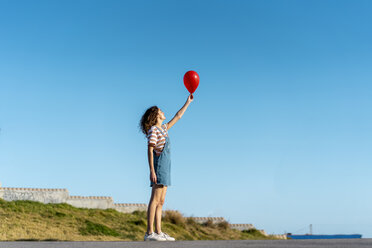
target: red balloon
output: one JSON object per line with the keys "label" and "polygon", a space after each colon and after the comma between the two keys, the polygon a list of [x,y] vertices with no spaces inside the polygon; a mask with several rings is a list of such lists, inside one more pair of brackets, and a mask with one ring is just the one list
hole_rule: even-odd
{"label": "red balloon", "polygon": [[183,80],[184,80],[184,84],[187,89],[191,94],[194,93],[197,88],[199,84],[199,75],[194,71],[189,71],[185,73]]}

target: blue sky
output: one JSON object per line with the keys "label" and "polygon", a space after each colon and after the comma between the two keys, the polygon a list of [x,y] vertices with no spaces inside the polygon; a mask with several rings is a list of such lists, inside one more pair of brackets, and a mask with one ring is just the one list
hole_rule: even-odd
{"label": "blue sky", "polygon": [[169,132],[172,143],[172,185],[168,188],[164,209],[177,209],[186,216],[222,216],[232,223],[251,223],[269,233],[306,233],[308,224],[313,224],[313,233],[361,233],[365,237],[372,237],[371,189],[372,101],[372,1],[0,1],[0,149],[1,183],[5,187],[67,188],[71,195],[89,195],[112,196],[117,203],[148,203],[150,195],[146,140],[139,130],[138,123],[145,109],[155,104],[160,107],[169,121],[187,99],[188,93],[181,80],[188,69],[198,71],[200,82],[193,101],[183,117]]}

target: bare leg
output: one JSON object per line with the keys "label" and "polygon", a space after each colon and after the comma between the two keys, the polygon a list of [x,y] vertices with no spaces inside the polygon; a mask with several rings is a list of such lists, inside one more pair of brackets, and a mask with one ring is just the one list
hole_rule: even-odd
{"label": "bare leg", "polygon": [[155,218],[155,231],[158,235],[161,231],[161,226],[162,212],[162,208],[164,204],[167,187],[168,186],[164,186],[161,193],[160,201],[159,201],[156,209]]}
{"label": "bare leg", "polygon": [[153,227],[156,209],[161,197],[162,187],[163,186],[156,185],[154,184],[152,188],[152,192],[149,204],[148,203],[147,216],[147,233],[149,234],[153,232]]}

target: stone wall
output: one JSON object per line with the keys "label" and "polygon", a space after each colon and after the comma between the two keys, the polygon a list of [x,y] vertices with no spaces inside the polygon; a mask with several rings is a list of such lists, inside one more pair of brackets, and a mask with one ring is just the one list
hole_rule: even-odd
{"label": "stone wall", "polygon": [[201,224],[207,222],[209,220],[210,220],[215,224],[225,221],[226,220],[222,217],[188,217],[194,219],[196,222]]}
{"label": "stone wall", "polygon": [[69,196],[65,201],[66,203],[76,207],[83,208],[92,208],[103,209],[114,208],[114,203],[112,197],[102,196]]}
{"label": "stone wall", "polygon": [[6,188],[0,187],[0,198],[1,198],[7,201],[24,200],[38,201],[45,203],[64,203],[69,196],[67,189],[51,189],[29,188]]}
{"label": "stone wall", "polygon": [[147,204],[125,203],[115,203],[114,206],[115,209],[120,212],[127,213],[131,213],[135,211],[147,211],[148,206]]}
{"label": "stone wall", "polygon": [[255,227],[251,224],[230,224],[230,227],[233,229],[240,230],[240,231],[252,229]]}
{"label": "stone wall", "polygon": [[56,189],[34,188],[21,188],[1,187],[0,183],[0,198],[7,201],[26,200],[37,201],[43,203],[66,203],[79,208],[89,208],[106,209],[111,208],[115,209],[120,212],[129,213],[137,210],[140,211],[147,211],[147,204],[137,203],[114,203],[112,197],[106,196],[70,196],[67,189]]}

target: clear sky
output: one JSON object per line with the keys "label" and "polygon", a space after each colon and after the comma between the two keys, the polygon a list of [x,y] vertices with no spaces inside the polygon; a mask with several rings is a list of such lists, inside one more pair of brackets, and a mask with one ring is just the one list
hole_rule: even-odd
{"label": "clear sky", "polygon": [[313,232],[322,234],[357,233],[372,238],[372,150],[372,1],[160,1],[46,1],[0,1],[0,181],[4,187],[67,188],[71,195],[112,196],[117,203],[148,203],[151,192],[146,141],[138,126],[141,116],[148,107],[155,105],[160,107],[169,121],[185,103],[188,93],[181,80],[188,69],[197,71],[201,79],[193,101],[183,117],[169,132],[172,143],[172,185],[168,188],[164,208],[178,210],[186,216],[222,216],[231,223],[250,223],[270,233],[306,233],[308,225],[313,224]]}

